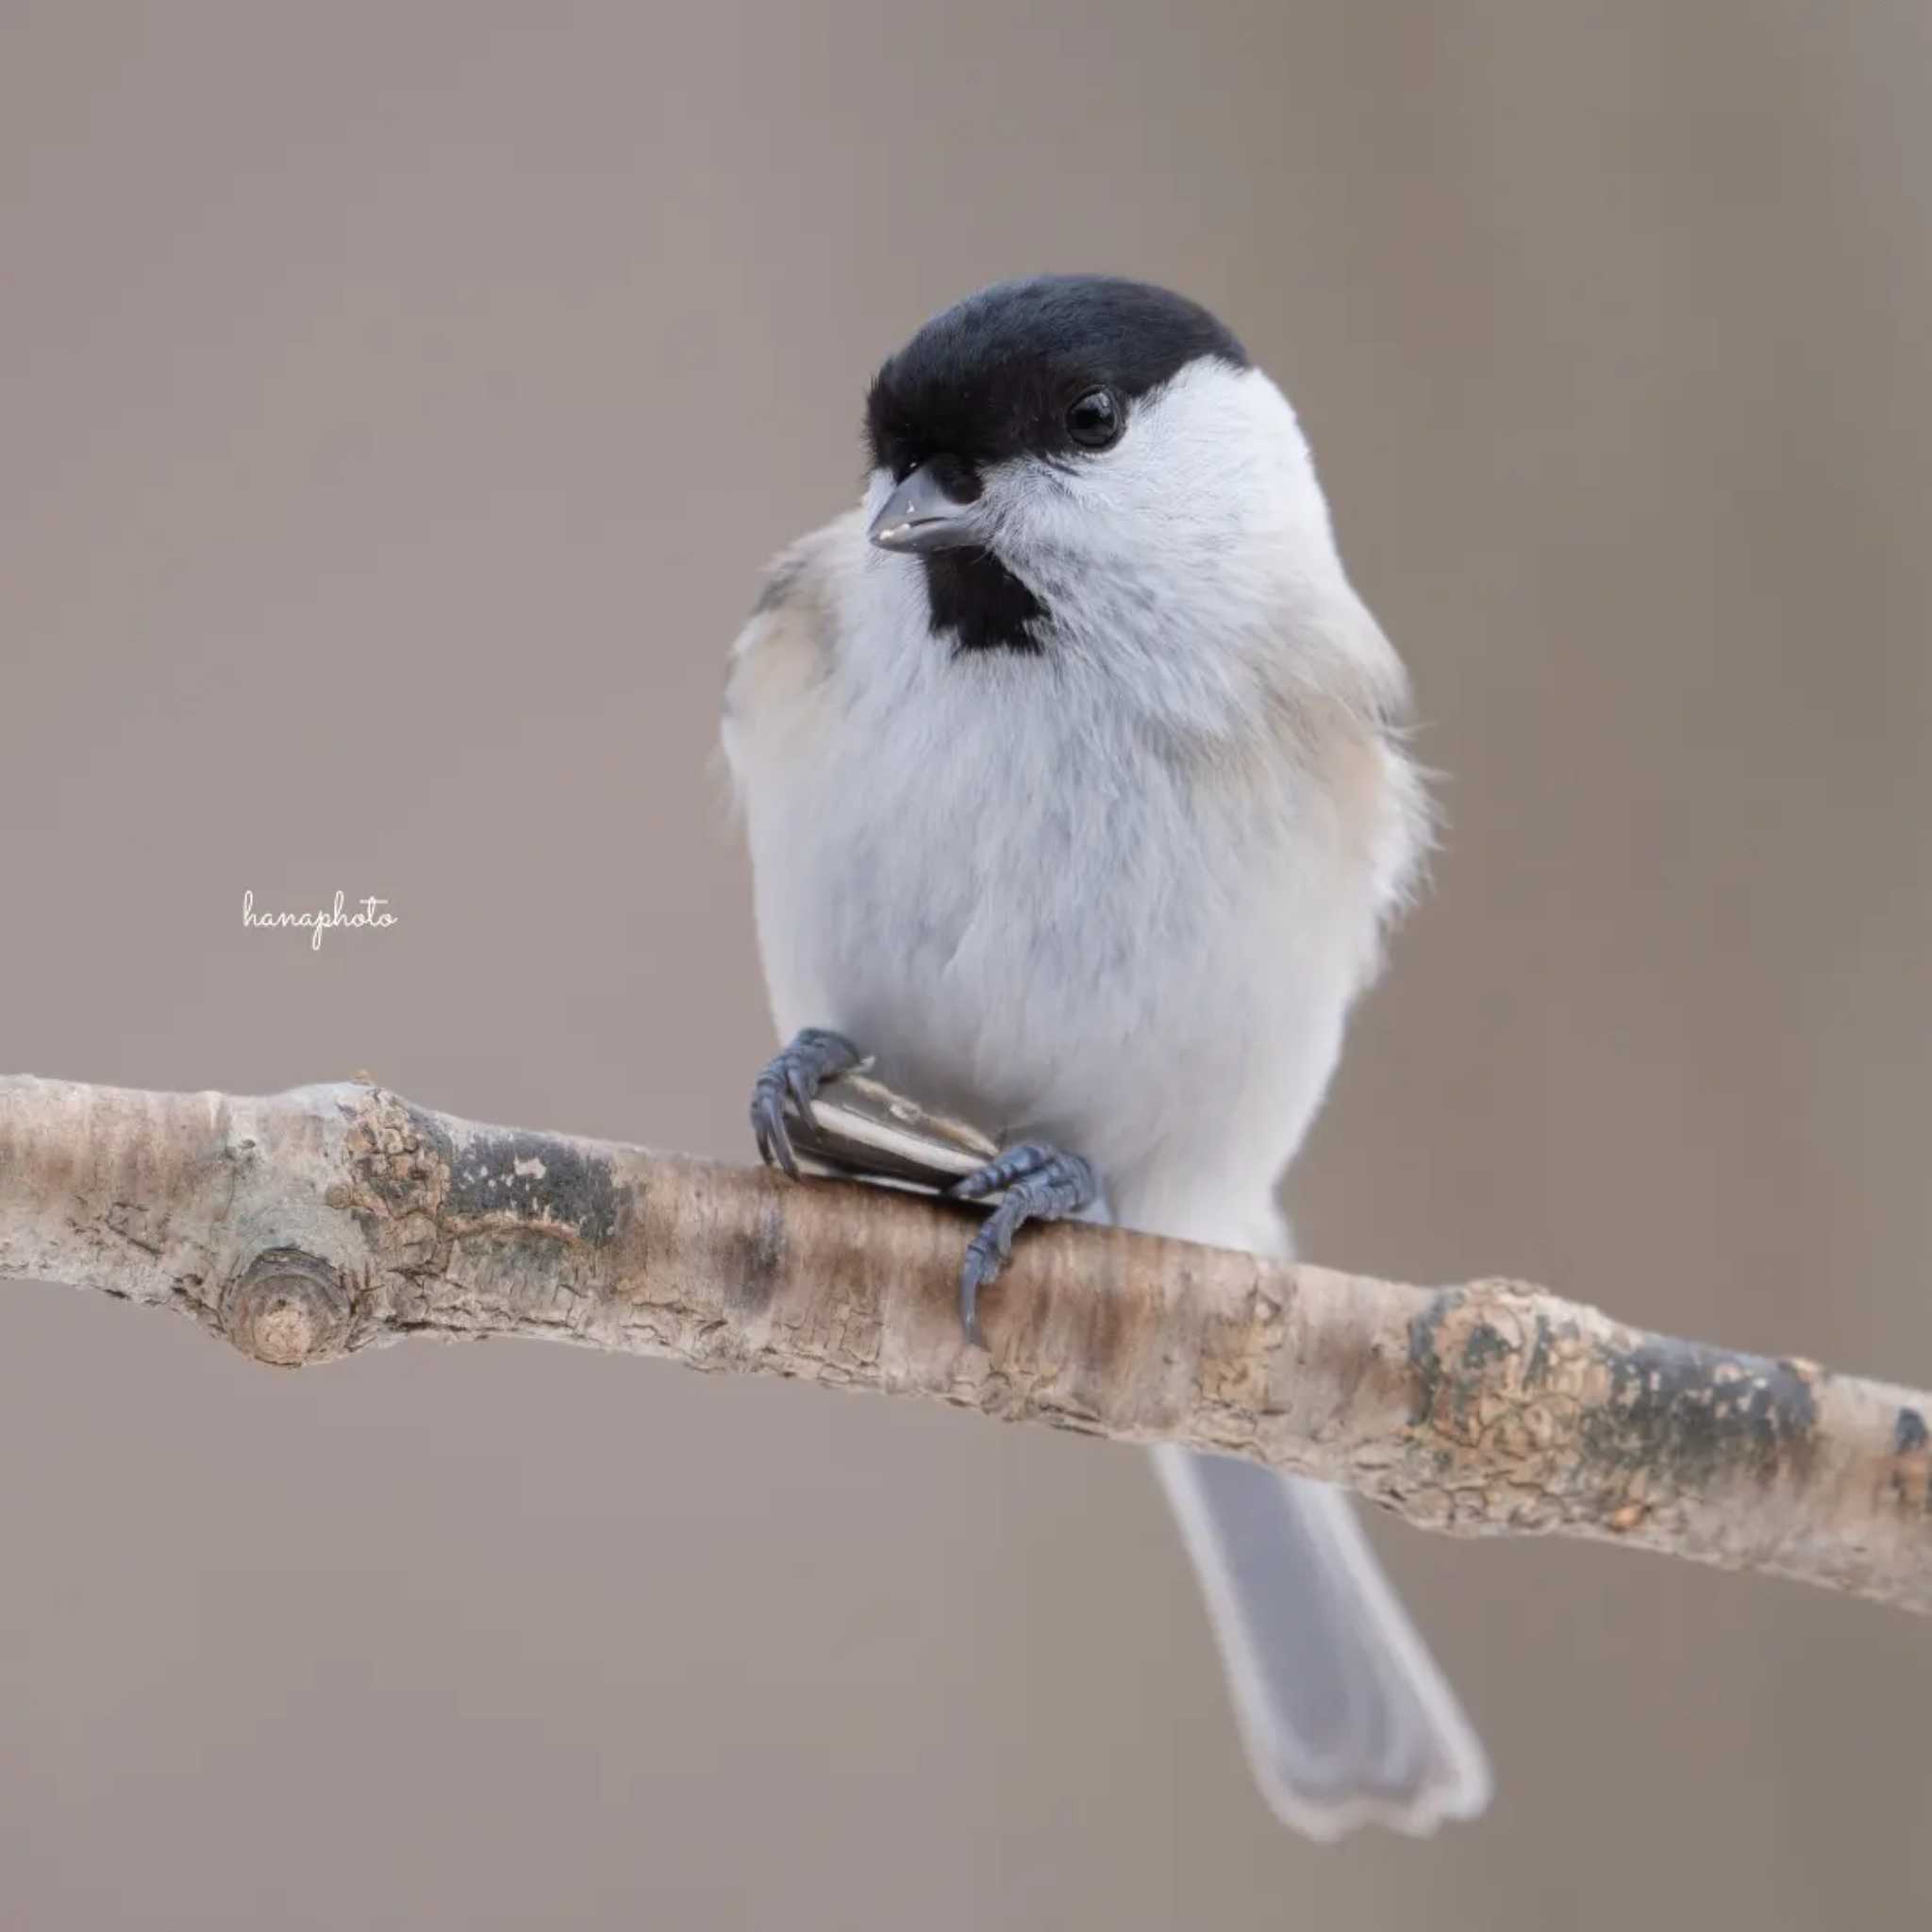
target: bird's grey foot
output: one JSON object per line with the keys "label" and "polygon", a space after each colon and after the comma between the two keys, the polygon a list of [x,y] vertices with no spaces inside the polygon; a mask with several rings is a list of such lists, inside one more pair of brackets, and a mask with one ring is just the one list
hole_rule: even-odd
{"label": "bird's grey foot", "polygon": [[828,1028],[804,1028],[758,1075],[750,1107],[750,1121],[762,1161],[777,1165],[795,1179],[800,1173],[783,1113],[788,1093],[802,1116],[812,1120],[812,1100],[824,1080],[859,1065],[862,1056],[851,1041]]}
{"label": "bird's grey foot", "polygon": [[995,1279],[1010,1253],[1016,1232],[1026,1221],[1062,1218],[1079,1213],[1100,1197],[1099,1182],[1091,1162],[1044,1143],[1029,1141],[1018,1143],[948,1189],[953,1197],[974,1201],[1004,1189],[1006,1194],[968,1246],[959,1276],[959,1310],[966,1337],[974,1346],[986,1346],[976,1312],[979,1292]]}

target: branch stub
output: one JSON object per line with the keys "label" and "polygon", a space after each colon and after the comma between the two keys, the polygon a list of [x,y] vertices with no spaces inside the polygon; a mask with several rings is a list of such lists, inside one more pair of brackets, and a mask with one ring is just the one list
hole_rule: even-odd
{"label": "branch stub", "polygon": [[241,1352],[270,1366],[295,1367],[341,1355],[352,1314],[352,1297],[339,1272],[323,1260],[299,1249],[282,1248],[263,1251],[222,1294],[219,1322],[225,1334]]}

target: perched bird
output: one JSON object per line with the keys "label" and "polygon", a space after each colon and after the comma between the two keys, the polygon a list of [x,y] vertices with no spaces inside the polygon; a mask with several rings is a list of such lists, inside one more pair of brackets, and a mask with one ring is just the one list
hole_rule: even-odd
{"label": "perched bird", "polygon": [[[1274,1186],[1310,1124],[1338,1059],[1348,1008],[1378,970],[1383,930],[1412,887],[1427,840],[1428,802],[1402,739],[1408,687],[1402,664],[1344,574],[1305,438],[1287,398],[1215,317],[1177,294],[1116,277],[1052,275],[994,285],[936,316],[879,369],[865,408],[870,473],[863,502],[778,558],[732,657],[723,738],[747,823],[761,956],[784,1049],[756,1082],[752,1120],[765,1157],[795,1171],[782,1107],[867,1055],[890,1087],[1002,1130],[1001,1157],[954,1191],[1002,1197],[963,1255],[959,1302],[969,1339],[979,1340],[978,1304],[1026,1219],[1075,1215],[1279,1257],[1291,1252]],[[1282,1819],[1320,1838],[1372,1820],[1415,1833],[1481,1810],[1491,1788],[1482,1749],[1382,1574],[1342,1494],[1240,1461],[1160,1449],[1158,1465],[1201,1579],[1256,1776]]]}

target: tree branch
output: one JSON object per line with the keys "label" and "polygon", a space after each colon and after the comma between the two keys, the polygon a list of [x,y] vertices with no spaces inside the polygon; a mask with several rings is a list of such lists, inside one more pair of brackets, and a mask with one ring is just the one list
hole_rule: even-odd
{"label": "tree branch", "polygon": [[1729,1568],[1770,1571],[1932,1614],[1932,1397],[1788,1359],[1762,1358],[1648,1334],[1533,1288],[1497,1280],[1431,1291],[1083,1224],[1029,1231],[984,1307],[990,1354],[961,1341],[953,1287],[971,1210],[884,1190],[782,1178],[614,1144],[459,1122],[370,1085],[316,1087],[261,1098],[154,1093],[0,1076],[0,1275],[42,1278],[184,1310],[257,1359],[292,1367],[409,1336],[525,1335],[901,1394],[1132,1441],[1174,1441],[1337,1482],[1424,1527],[1464,1534],[1548,1532],[1621,1541]]}

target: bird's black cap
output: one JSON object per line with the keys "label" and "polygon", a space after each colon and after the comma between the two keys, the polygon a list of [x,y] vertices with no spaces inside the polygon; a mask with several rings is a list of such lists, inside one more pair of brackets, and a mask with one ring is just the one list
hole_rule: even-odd
{"label": "bird's black cap", "polygon": [[1058,456],[1074,451],[1066,425],[1067,408],[1086,391],[1102,386],[1129,402],[1171,379],[1181,368],[1206,356],[1243,368],[1250,360],[1237,338],[1208,311],[1182,296],[1148,284],[1109,276],[1058,275],[1000,283],[968,297],[932,319],[879,370],[867,399],[866,428],[873,460],[900,475],[935,456],[946,456],[970,468],[1024,454]]}

